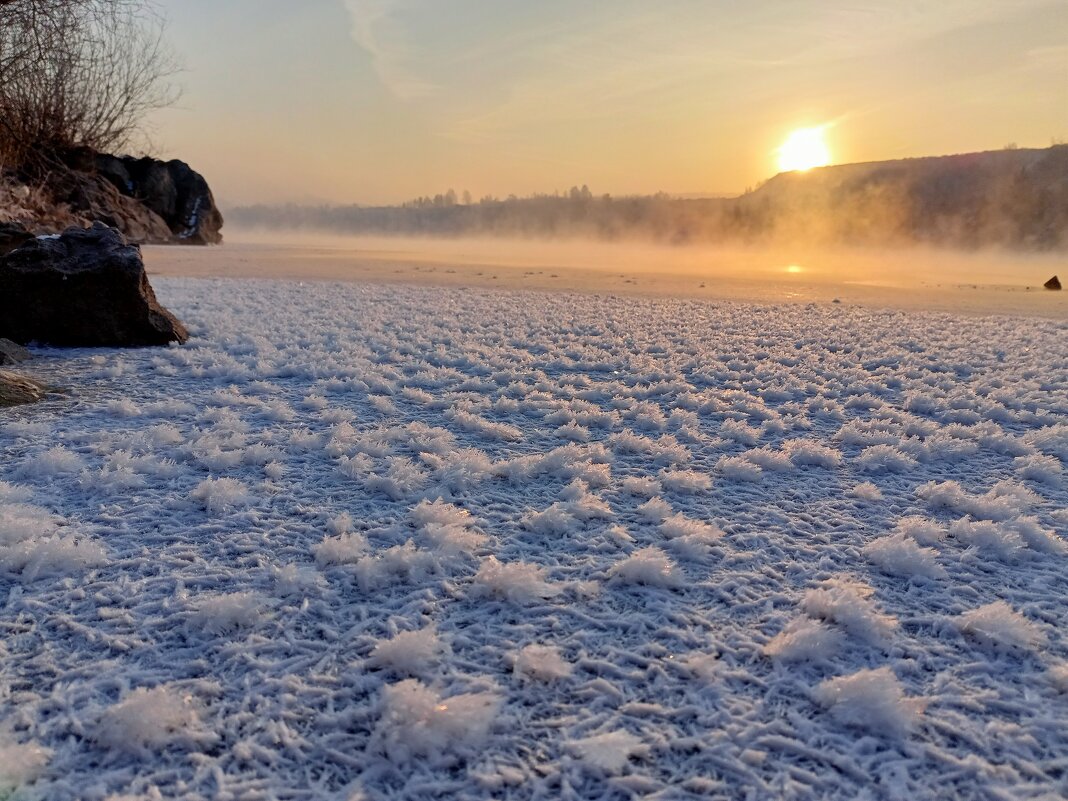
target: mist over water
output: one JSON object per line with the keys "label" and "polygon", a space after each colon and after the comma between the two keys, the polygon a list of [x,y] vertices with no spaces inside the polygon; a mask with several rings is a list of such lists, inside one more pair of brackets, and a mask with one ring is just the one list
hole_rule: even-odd
{"label": "mist over water", "polygon": [[476,202],[466,195],[461,203],[452,191],[394,206],[307,206],[293,205],[237,207],[227,214],[231,226],[269,230],[330,231],[341,235],[459,238],[557,239],[728,247],[755,246],[774,248],[932,247],[972,250],[998,248],[1021,252],[1068,252],[1068,145],[1039,149],[1008,149],[979,153],[830,166],[779,173],[754,190],[735,198],[684,199],[665,194],[619,197],[595,194],[585,185],[566,192],[500,200],[489,196]]}
{"label": "mist over water", "polygon": [[1040,285],[1054,273],[1065,272],[1063,257],[996,250],[967,251],[925,248],[826,248],[795,246],[717,246],[700,244],[672,246],[649,243],[491,238],[451,238],[342,236],[329,232],[228,230],[225,246],[199,251],[147,248],[149,270],[163,275],[206,275],[313,280],[361,281],[740,300],[767,302],[852,302],[878,306],[1063,317],[1068,316],[1064,293],[1045,292]]}
{"label": "mist over water", "polygon": [[[1068,145],[1040,149],[1009,149],[971,154],[840,165],[781,173],[738,198],[682,199],[663,194],[618,198],[595,194],[585,186],[550,195],[459,201],[454,192],[394,206],[259,206],[236,208],[227,216],[230,247],[252,249],[259,274],[327,280],[355,280],[779,302],[842,302],[887,307],[1064,318],[1066,305],[1060,293],[1043,291],[1042,284],[1063,268],[1068,247]],[[250,261],[232,267],[242,273]]]}

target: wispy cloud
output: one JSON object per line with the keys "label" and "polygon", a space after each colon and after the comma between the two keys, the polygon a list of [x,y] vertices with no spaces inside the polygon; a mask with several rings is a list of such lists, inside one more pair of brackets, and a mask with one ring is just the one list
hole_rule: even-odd
{"label": "wispy cloud", "polygon": [[408,40],[407,33],[397,19],[398,12],[402,11],[405,4],[402,0],[343,0],[351,19],[351,32],[353,40],[370,55],[374,70],[385,87],[400,99],[410,101],[427,97],[434,90],[434,84],[418,74],[419,62]]}
{"label": "wispy cloud", "polygon": [[476,143],[526,128],[599,119],[632,119],[708,97],[726,110],[739,101],[733,87],[790,85],[798,70],[840,69],[851,61],[870,61],[914,44],[1044,7],[1063,0],[1018,0],[1011,5],[995,0],[943,0],[935,4],[887,4],[883,2],[779,0],[745,4],[666,0],[654,5],[634,0],[577,4],[568,0],[449,0],[344,0],[352,20],[352,39],[369,54],[381,83],[399,100],[417,105],[437,135]]}

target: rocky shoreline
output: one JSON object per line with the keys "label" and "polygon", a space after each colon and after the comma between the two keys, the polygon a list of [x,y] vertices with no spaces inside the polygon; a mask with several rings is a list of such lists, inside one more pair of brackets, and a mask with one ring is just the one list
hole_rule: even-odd
{"label": "rocky shoreline", "polygon": [[206,180],[186,163],[178,160],[163,161],[147,157],[115,156],[85,148],[69,151],[32,175],[0,171],[0,230],[5,224],[18,224],[34,235],[57,234],[72,226],[87,227],[99,221],[120,231],[129,241],[140,244],[183,244],[204,245],[221,243],[223,219]]}
{"label": "rocky shoreline", "polygon": [[[30,342],[65,347],[126,347],[159,346],[187,341],[188,333],[180,321],[159,304],[148,280],[138,244],[129,243],[119,230],[96,221],[90,228],[72,227],[57,235],[35,236],[10,224],[0,231],[0,365],[16,365],[32,356],[24,346]],[[38,381],[15,372],[0,369],[0,408],[40,401],[49,389]]]}
{"label": "rocky shoreline", "polygon": [[[206,179],[183,161],[111,155],[80,147],[35,164],[31,173],[0,169],[0,366],[18,365],[32,356],[23,346],[31,342],[66,347],[139,347],[183,343],[189,336],[182,324],[157,302],[141,258],[139,244],[219,245],[223,220]],[[7,369],[0,369],[0,408],[40,401],[50,392],[43,383]]]}

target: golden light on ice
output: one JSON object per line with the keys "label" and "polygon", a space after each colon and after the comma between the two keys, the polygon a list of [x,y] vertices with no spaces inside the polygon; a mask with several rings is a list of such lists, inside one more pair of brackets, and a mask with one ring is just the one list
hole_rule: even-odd
{"label": "golden light on ice", "polygon": [[804,268],[801,266],[796,264],[792,264],[785,267],[785,272],[792,274],[798,274],[802,272]]}
{"label": "golden light on ice", "polygon": [[799,129],[792,132],[778,150],[778,167],[781,172],[796,171],[802,171],[817,167],[826,166],[831,163],[831,156],[830,151],[824,139],[824,126],[809,128]]}

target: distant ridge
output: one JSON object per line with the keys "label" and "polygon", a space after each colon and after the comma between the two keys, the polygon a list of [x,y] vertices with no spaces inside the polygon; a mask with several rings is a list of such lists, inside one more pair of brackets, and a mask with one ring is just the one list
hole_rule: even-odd
{"label": "distant ridge", "polygon": [[1068,248],[1068,144],[1041,149],[1016,149],[827,166],[805,172],[781,173],[737,200],[745,212],[781,237],[801,236],[838,241],[912,241],[969,246],[1002,245],[1037,249]]}
{"label": "distant ridge", "polygon": [[1018,149],[840,165],[776,175],[757,189],[735,198],[682,198],[665,195],[614,198],[577,190],[564,194],[458,204],[452,194],[397,206],[246,206],[233,209],[228,217],[234,226],[273,229],[316,229],[336,233],[442,237],[485,236],[594,238],[604,240],[644,239],[673,244],[731,242],[762,244],[792,243],[888,246],[926,245],[967,248],[996,247],[1024,250],[1068,250],[1068,144],[1042,149]]}

